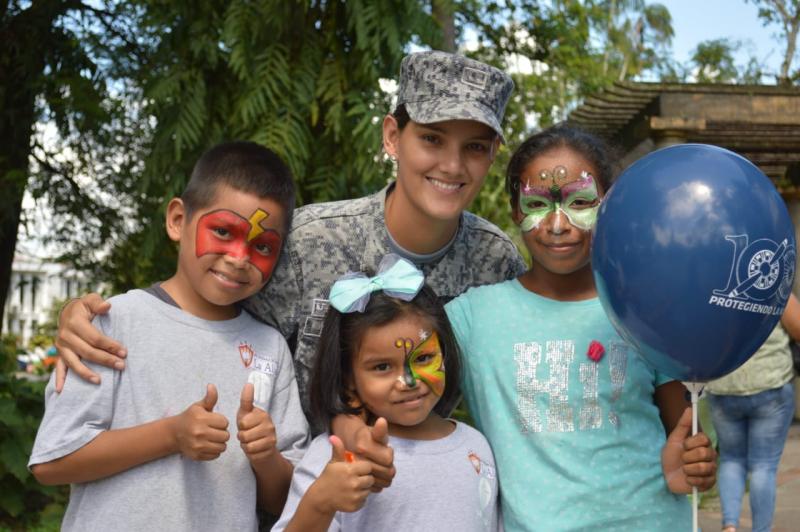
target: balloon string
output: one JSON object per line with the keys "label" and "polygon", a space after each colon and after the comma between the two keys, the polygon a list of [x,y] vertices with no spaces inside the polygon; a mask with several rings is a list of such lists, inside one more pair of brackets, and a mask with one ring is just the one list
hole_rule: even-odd
{"label": "balloon string", "polygon": [[[698,431],[698,393],[696,390],[692,390],[691,394],[692,412],[692,436],[696,435]],[[693,523],[693,532],[698,532],[698,515],[699,499],[697,487],[693,485],[692,490],[693,509],[692,507]]]}
{"label": "balloon string", "polygon": [[[698,433],[698,401],[700,393],[704,387],[704,383],[694,382],[684,382],[684,384],[690,392],[692,411],[692,437]],[[699,528],[698,523],[698,513],[699,499],[697,487],[693,485],[692,490],[692,508],[693,532],[698,532]]]}

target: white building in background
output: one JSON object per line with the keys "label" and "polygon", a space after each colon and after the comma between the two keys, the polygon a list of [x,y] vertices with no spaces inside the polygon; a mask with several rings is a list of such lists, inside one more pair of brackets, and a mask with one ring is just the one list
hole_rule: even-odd
{"label": "white building in background", "polygon": [[87,292],[87,288],[94,284],[89,282],[84,274],[71,269],[64,265],[28,255],[18,249],[13,261],[11,279],[3,313],[2,330],[4,334],[9,333],[17,335],[23,347],[27,345],[31,338],[37,331],[38,326],[46,322],[50,311],[54,304],[60,304],[68,298],[79,296]]}

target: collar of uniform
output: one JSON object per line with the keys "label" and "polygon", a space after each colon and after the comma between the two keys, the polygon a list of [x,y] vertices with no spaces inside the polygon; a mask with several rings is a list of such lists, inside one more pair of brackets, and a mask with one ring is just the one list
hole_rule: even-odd
{"label": "collar of uniform", "polygon": [[363,255],[361,259],[360,271],[370,271],[374,272],[381,260],[389,251],[389,237],[385,222],[385,206],[386,198],[388,194],[394,186],[394,182],[391,182],[385,187],[370,197],[370,205],[371,227],[366,226],[365,244]]}
{"label": "collar of uniform", "polygon": [[[385,221],[385,205],[387,196],[393,189],[395,185],[394,180],[380,191],[371,196],[371,211],[373,218],[373,230],[367,235],[364,255],[361,262],[362,271],[375,269],[377,265],[384,256],[391,251],[389,234]],[[455,254],[458,260],[463,260],[465,264],[469,258],[464,248],[467,220],[466,212],[462,212],[460,216],[459,225],[455,236],[447,252],[436,262],[422,265],[423,271],[433,268],[445,257]]]}
{"label": "collar of uniform", "polygon": [[471,227],[474,222],[471,214],[465,211],[461,213],[456,235],[447,252],[437,261],[422,268],[426,277],[426,281],[436,292],[440,299],[445,302],[460,294],[466,287],[475,285],[475,279],[474,272],[477,266],[482,259],[480,254],[487,252],[481,249],[469,250],[472,241],[470,237]]}

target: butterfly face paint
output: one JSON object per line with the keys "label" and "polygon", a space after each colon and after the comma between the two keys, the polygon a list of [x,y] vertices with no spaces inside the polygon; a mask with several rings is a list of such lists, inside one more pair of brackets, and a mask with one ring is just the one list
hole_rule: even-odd
{"label": "butterfly face paint", "polygon": [[407,387],[412,388],[417,386],[417,379],[421,380],[426,383],[434,394],[441,397],[445,387],[445,372],[442,353],[437,333],[433,332],[418,345],[414,348],[414,341],[408,338],[399,338],[395,340],[395,347],[404,349],[405,354],[404,375],[399,377]]}
{"label": "butterfly face paint", "polygon": [[260,223],[269,217],[269,213],[261,209],[256,209],[247,220],[237,213],[227,209],[220,209],[206,214],[199,218],[197,225],[196,242],[196,257],[208,254],[223,254],[238,259],[245,259],[258,269],[262,276],[262,281],[268,280],[278,259],[281,242],[281,236],[276,230],[263,228]]}
{"label": "butterfly face paint", "polygon": [[[530,231],[536,228],[552,213],[557,217],[553,224],[558,224],[559,218],[559,213],[563,213],[572,225],[584,231],[589,231],[594,227],[600,202],[599,194],[594,177],[586,171],[582,172],[579,179],[560,186],[555,183],[557,179],[565,179],[567,172],[564,166],[557,166],[552,172],[545,170],[538,174],[542,184],[527,182],[520,188],[519,203],[520,212],[525,216],[519,227],[524,231]],[[551,184],[547,185],[546,180],[552,180]]]}

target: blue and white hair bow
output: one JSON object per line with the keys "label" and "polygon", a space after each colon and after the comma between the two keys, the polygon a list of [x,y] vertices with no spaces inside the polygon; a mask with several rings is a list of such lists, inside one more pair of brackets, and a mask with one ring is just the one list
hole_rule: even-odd
{"label": "blue and white hair bow", "polygon": [[342,313],[363,312],[369,301],[372,292],[381,290],[388,295],[408,302],[415,297],[424,283],[424,274],[407,260],[395,254],[388,254],[382,260],[378,268],[378,274],[371,278],[362,273],[348,273],[335,282],[330,291],[329,302],[332,306]]}

